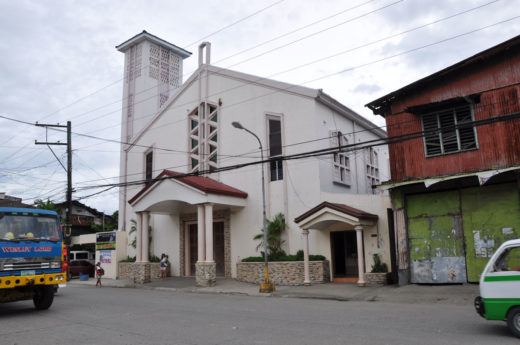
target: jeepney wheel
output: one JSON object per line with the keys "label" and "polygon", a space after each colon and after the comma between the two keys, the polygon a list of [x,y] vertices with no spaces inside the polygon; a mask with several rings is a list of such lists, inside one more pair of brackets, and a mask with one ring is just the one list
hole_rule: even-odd
{"label": "jeepney wheel", "polygon": [[48,309],[51,305],[53,301],[54,295],[54,287],[51,285],[45,285],[36,291],[35,296],[34,294],[33,300],[35,308],[39,310],[43,310]]}
{"label": "jeepney wheel", "polygon": [[516,306],[516,307],[511,308],[507,315],[507,323],[510,330],[516,337],[520,338],[520,306]]}

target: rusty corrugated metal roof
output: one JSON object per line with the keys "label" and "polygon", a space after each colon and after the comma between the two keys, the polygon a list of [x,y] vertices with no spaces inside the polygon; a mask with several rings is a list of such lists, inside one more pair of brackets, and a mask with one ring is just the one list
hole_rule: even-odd
{"label": "rusty corrugated metal roof", "polygon": [[365,106],[372,110],[375,115],[386,116],[386,112],[394,100],[400,96],[421,86],[428,83],[459,70],[470,65],[478,63],[488,59],[496,55],[505,53],[505,52],[513,47],[520,46],[520,34],[518,36],[478,53],[455,64],[441,70],[428,76],[403,87],[386,95],[366,104]]}

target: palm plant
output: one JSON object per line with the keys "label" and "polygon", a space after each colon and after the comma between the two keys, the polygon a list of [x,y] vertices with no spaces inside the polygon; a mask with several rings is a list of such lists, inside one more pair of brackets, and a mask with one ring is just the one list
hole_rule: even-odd
{"label": "palm plant", "polygon": [[[286,254],[285,253],[282,248],[282,245],[286,242],[282,238],[282,234],[283,234],[287,226],[284,215],[278,212],[272,220],[267,220],[267,240],[268,256],[274,259]],[[256,248],[257,251],[264,246],[264,241],[263,228],[261,233],[254,236],[254,240],[259,240],[260,242]]]}
{"label": "palm plant", "polygon": [[[134,218],[130,220],[131,224],[130,231],[129,230],[128,235],[130,235],[137,231],[137,222]],[[151,225],[147,228],[149,229],[148,234],[149,232],[149,243],[151,244],[153,239],[152,234],[153,230]],[[135,236],[130,244],[135,250],[137,246],[137,236]],[[151,251],[151,247],[152,247],[150,244],[149,249],[149,258],[153,257],[152,256]],[[150,220],[150,217],[149,215],[149,220]],[[150,221],[149,221],[149,225],[150,223]]]}

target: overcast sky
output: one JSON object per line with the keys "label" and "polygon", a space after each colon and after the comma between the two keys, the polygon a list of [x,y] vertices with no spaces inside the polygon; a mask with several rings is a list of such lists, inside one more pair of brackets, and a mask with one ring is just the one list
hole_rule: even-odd
{"label": "overcast sky", "polygon": [[[197,43],[209,40],[212,44],[212,65],[313,88],[318,88],[382,127],[385,119],[374,115],[363,105],[377,98],[519,34],[520,30],[520,0],[324,0],[206,0],[86,1],[0,0],[0,116],[32,123],[72,123],[72,132],[116,140],[120,139],[122,84],[124,56],[114,47],[144,30],[194,53],[184,64],[184,81],[197,66]],[[65,134],[41,128],[0,118],[0,191],[32,203],[37,198],[59,202],[65,200],[66,174],[48,147],[34,144],[35,140],[66,142]],[[119,174],[119,145],[73,134],[73,187],[117,182]],[[80,201],[101,211],[111,213],[118,208],[118,190],[113,190]],[[64,146],[53,146],[54,153],[66,164]],[[94,193],[100,190],[85,190],[74,194],[74,199]]]}

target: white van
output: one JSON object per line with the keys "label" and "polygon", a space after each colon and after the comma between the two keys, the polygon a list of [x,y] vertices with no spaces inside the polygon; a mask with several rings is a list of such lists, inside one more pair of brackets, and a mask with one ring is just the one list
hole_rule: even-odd
{"label": "white van", "polygon": [[480,279],[480,296],[475,298],[475,308],[480,315],[489,320],[506,320],[509,328],[514,335],[520,338],[520,239],[508,241],[502,244],[490,259],[483,272]]}
{"label": "white van", "polygon": [[70,254],[70,261],[86,260],[87,261],[94,265],[95,263],[95,252],[83,251],[71,251]]}

